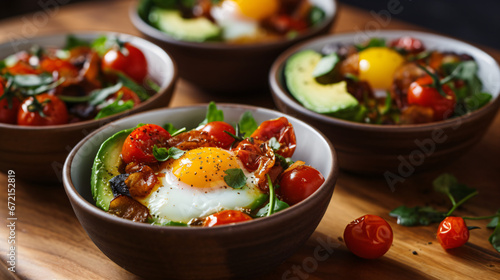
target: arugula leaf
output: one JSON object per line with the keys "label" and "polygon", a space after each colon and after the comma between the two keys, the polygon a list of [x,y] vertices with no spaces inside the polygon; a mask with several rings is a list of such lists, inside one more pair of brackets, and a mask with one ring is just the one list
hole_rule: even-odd
{"label": "arugula leaf", "polygon": [[241,135],[249,137],[258,127],[258,125],[251,112],[247,111],[242,114],[238,123],[239,127],[239,131]]}
{"label": "arugula leaf", "polygon": [[359,52],[371,47],[384,47],[386,46],[386,42],[385,39],[381,38],[371,38],[369,42],[364,44],[359,44],[355,45],[355,46]]}
{"label": "arugula leaf", "polygon": [[153,154],[155,158],[159,161],[166,161],[169,159],[177,159],[181,157],[181,156],[186,152],[175,147],[170,147],[169,149],[161,147],[161,148],[154,145],[153,150]]}
{"label": "arugula leaf", "polygon": [[119,72],[117,74],[119,80],[123,85],[131,90],[136,93],[140,100],[143,101],[147,100],[150,96],[146,89],[141,86],[124,74]]}
{"label": "arugula leaf", "polygon": [[429,206],[423,207],[417,206],[412,208],[404,206],[400,206],[389,213],[389,215],[393,217],[397,217],[397,223],[404,226],[414,226],[423,225],[425,226],[434,223],[440,222],[446,217],[446,213],[440,212]]}
{"label": "arugula leaf", "polygon": [[89,95],[88,96],[89,100],[88,101],[90,105],[94,106],[99,104],[105,101],[107,97],[119,91],[123,85],[121,84],[123,83],[118,82],[118,83],[112,86],[91,91]]}
{"label": "arugula leaf", "polygon": [[208,106],[206,117],[199,125],[199,126],[203,126],[211,122],[216,121],[224,121],[224,115],[222,110],[218,110],[216,105],[215,102],[211,101]]}
{"label": "arugula leaf", "polygon": [[246,185],[246,181],[247,179],[243,171],[239,168],[232,168],[234,169],[230,169],[223,171],[228,175],[224,176],[224,180],[228,186],[235,189],[239,189],[245,186]]}
{"label": "arugula leaf", "polygon": [[121,104],[120,105],[121,98],[122,97],[118,98],[112,103],[101,109],[94,119],[99,119],[116,114],[122,112],[132,109],[135,103],[131,100],[129,100]]}
{"label": "arugula leaf", "polygon": [[85,47],[90,47],[90,44],[86,41],[82,40],[78,38],[74,35],[73,34],[69,34],[66,38],[66,44],[64,48],[66,50],[70,50],[76,47],[84,46]]}
{"label": "arugula leaf", "polygon": [[[488,222],[487,228],[496,228],[498,226],[499,222],[499,218],[498,216],[493,218],[492,219],[489,223]],[[500,215],[500,209],[495,213],[498,215]]]}

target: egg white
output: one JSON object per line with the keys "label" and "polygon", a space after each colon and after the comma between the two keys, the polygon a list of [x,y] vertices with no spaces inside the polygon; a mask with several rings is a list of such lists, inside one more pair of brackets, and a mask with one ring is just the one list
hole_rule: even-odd
{"label": "egg white", "polygon": [[250,37],[257,36],[259,32],[259,25],[257,21],[253,19],[246,17],[242,15],[238,7],[234,2],[230,1],[224,1],[219,5],[213,6],[211,10],[211,14],[217,24],[222,28],[223,32],[223,37],[227,40],[232,40],[244,37]]}

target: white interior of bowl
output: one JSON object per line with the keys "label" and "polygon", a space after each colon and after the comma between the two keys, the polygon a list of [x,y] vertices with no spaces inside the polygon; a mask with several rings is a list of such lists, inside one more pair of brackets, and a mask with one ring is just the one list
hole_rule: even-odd
{"label": "white interior of bowl", "polygon": [[[156,110],[131,116],[114,122],[96,132],[95,134],[82,140],[83,144],[75,154],[72,164],[70,168],[71,179],[78,193],[86,200],[94,206],[94,202],[91,195],[90,185],[91,169],[96,154],[102,142],[115,133],[121,130],[137,126],[140,123],[151,123],[161,125],[168,123],[173,123],[175,127],[179,128],[183,127],[190,128],[194,128],[205,118],[207,107],[205,104],[200,106],[186,107]],[[294,127],[297,140],[297,147],[293,159],[305,161],[307,165],[313,166],[321,172],[326,180],[329,176],[333,176],[332,172],[335,156],[329,141],[325,139],[323,135],[315,129],[301,121],[292,117],[286,116]],[[244,106],[218,105],[218,108],[224,110],[225,121],[234,125],[245,111],[251,111],[258,124],[266,120],[273,119],[284,115],[278,112],[266,109],[253,107]]]}

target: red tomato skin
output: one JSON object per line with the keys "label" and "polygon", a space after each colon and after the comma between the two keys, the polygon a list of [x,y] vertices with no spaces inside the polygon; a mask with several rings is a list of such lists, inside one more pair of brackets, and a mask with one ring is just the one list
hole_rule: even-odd
{"label": "red tomato skin", "polygon": [[101,66],[104,72],[117,71],[121,72],[125,74],[136,82],[142,84],[145,78],[148,73],[148,66],[147,61],[142,51],[137,48],[129,43],[125,43],[124,46],[126,49],[127,54],[126,55],[121,51],[117,49],[111,49],[106,52],[103,57]]}
{"label": "red tomato skin", "polygon": [[409,36],[405,36],[390,42],[390,47],[396,48],[403,49],[409,53],[417,53],[421,52],[425,50],[425,47],[423,43],[419,40],[415,38]]}
{"label": "red tomato skin", "polygon": [[234,135],[236,133],[234,128],[228,123],[220,121],[216,121],[208,123],[200,130],[207,132],[215,141],[217,147],[221,148],[228,149],[234,141],[234,138],[225,132],[223,131],[228,131]]}
{"label": "red tomato skin", "polygon": [[[13,96],[11,106],[9,109],[9,103],[7,98],[4,98],[0,100],[0,123],[16,124],[17,120],[17,116],[20,104],[18,98],[14,97]],[[4,88],[2,84],[0,82],[0,97],[3,96],[4,92]]]}
{"label": "red tomato skin", "polygon": [[203,226],[206,227],[210,227],[229,224],[242,222],[252,220],[252,218],[248,215],[240,211],[236,210],[225,210],[220,212],[219,212],[212,215],[208,216],[204,222]]}
{"label": "red tomato skin", "polygon": [[312,194],[324,183],[325,179],[319,171],[312,167],[304,165],[301,165],[293,169],[285,172],[281,175],[278,183],[280,187],[277,190],[278,194],[280,195],[281,199],[290,205],[296,204],[310,196]]}
{"label": "red tomato skin", "polygon": [[39,74],[39,71],[38,71],[28,64],[27,62],[23,61],[18,61],[17,63],[12,66],[7,68],[5,71],[13,75],[17,75],[34,74]]}
{"label": "red tomato skin", "polygon": [[65,104],[62,100],[55,96],[45,93],[36,96],[37,101],[41,103],[46,102],[44,101],[49,100],[49,102],[43,105],[43,113],[47,116],[43,117],[37,112],[28,112],[28,106],[32,104],[33,100],[33,97],[28,98],[23,101],[19,108],[17,118],[17,122],[19,125],[32,126],[38,126],[57,125],[64,124],[68,123],[69,115]]}
{"label": "red tomato skin", "polygon": [[153,154],[153,146],[164,147],[166,146],[166,142],[171,136],[165,129],[160,126],[153,124],[148,124],[135,129],[126,139],[122,148],[122,160],[127,164],[132,162],[145,163],[153,163],[157,161]]}
{"label": "red tomato skin", "polygon": [[445,97],[441,96],[436,88],[429,87],[434,82],[430,76],[425,76],[418,79],[410,85],[407,96],[408,104],[411,105],[419,105],[425,107],[429,107],[433,109],[434,113],[434,120],[439,121],[445,119],[449,117],[453,114],[456,103],[456,97],[454,93],[447,85],[443,85],[442,87],[447,96]]}
{"label": "red tomato skin", "polygon": [[447,217],[440,223],[437,234],[437,238],[439,242],[444,249],[451,249],[463,246],[467,242],[469,238],[469,231],[466,225],[464,220],[460,217]]}
{"label": "red tomato skin", "polygon": [[364,215],[348,224],[345,229],[344,234],[344,240],[347,247],[351,252],[359,257],[367,259],[375,259],[384,255],[391,247],[393,240],[393,232],[391,226],[381,217],[374,215]]}
{"label": "red tomato skin", "polygon": [[126,87],[123,87],[115,93],[109,97],[109,99],[115,101],[121,93],[122,95],[121,100],[125,102],[129,100],[132,100],[134,103],[134,107],[141,103],[141,101],[140,99],[135,92],[130,89]]}
{"label": "red tomato skin", "polygon": [[293,127],[285,117],[281,117],[279,118],[262,122],[256,130],[252,133],[251,137],[260,140],[267,141],[274,136],[281,145],[281,147],[275,152],[286,158],[291,157],[295,151],[296,145],[296,138],[295,133]]}

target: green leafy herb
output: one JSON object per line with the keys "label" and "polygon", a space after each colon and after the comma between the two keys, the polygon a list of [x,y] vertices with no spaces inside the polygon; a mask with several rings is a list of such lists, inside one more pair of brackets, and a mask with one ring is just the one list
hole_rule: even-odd
{"label": "green leafy herb", "polygon": [[55,81],[54,80],[52,76],[53,75],[45,74],[36,75],[32,74],[28,74],[24,75],[18,75],[12,76],[12,83],[18,87],[27,88],[38,87],[43,85],[47,85]]}
{"label": "green leafy herb", "polygon": [[385,39],[381,38],[372,38],[367,42],[369,43],[355,45],[355,46],[359,52],[371,47],[384,47],[386,46],[386,42]]}
{"label": "green leafy herb", "polygon": [[173,136],[177,135],[187,130],[185,127],[178,129],[176,129],[172,123],[165,123],[167,124],[163,125],[163,128],[168,131],[170,135]]}
{"label": "green leafy herb", "polygon": [[487,228],[496,228],[498,226],[499,222],[500,212],[500,208],[496,213],[497,216],[492,218],[492,220],[488,223]]}
{"label": "green leafy herb", "polygon": [[0,60],[0,71],[8,66],[7,65],[7,64],[5,60]]}
{"label": "green leafy herb", "polygon": [[131,90],[136,93],[140,100],[143,101],[147,100],[150,96],[146,90],[146,89],[139,85],[134,81],[124,74],[122,73],[117,73],[119,80],[123,85]]}
{"label": "green leafy herb", "polygon": [[135,103],[131,100],[129,100],[125,102],[120,102],[122,96],[120,95],[114,102],[101,109],[97,115],[96,115],[95,119],[99,119],[113,115],[119,113],[132,109]]}
{"label": "green leafy herb", "polygon": [[174,147],[170,147],[169,149],[161,147],[161,148],[154,145],[153,150],[153,154],[155,158],[159,161],[166,161],[169,159],[177,159],[181,157],[185,152],[185,151],[179,149]]}
{"label": "green leafy herb", "polygon": [[464,101],[467,109],[470,111],[473,111],[478,109],[489,103],[492,98],[492,95],[488,93],[483,92],[479,92],[469,97],[466,97]]}
{"label": "green leafy herb", "polygon": [[258,127],[258,125],[251,112],[247,111],[242,114],[238,123],[239,128],[239,132],[240,132],[242,136],[246,136],[249,137]]}
{"label": "green leafy herb", "polygon": [[389,213],[389,215],[393,217],[397,217],[397,223],[404,226],[409,226],[428,225],[434,223],[441,222],[446,216],[446,214],[438,211],[433,208],[428,206],[424,207],[417,206],[412,208],[404,206],[400,206]]}
{"label": "green leafy herb", "polygon": [[[120,82],[115,85],[108,87],[94,90],[89,94],[89,98],[88,102],[89,104],[94,106],[99,104],[103,102],[111,95],[117,92],[121,89],[123,85]],[[128,101],[132,101],[132,105],[133,103],[132,99]]]}
{"label": "green leafy herb", "polygon": [[499,252],[500,252],[500,223],[498,223],[498,217],[496,217],[497,219],[497,225],[494,230],[494,231],[490,237],[489,236],[489,241],[492,245],[495,250]]}
{"label": "green leafy herb", "polygon": [[[276,198],[275,201],[274,209],[274,213],[278,212],[285,209],[289,207],[289,205],[285,202]],[[270,204],[268,203],[257,212],[255,216],[258,217],[262,217],[267,216],[267,215],[269,212]]]}
{"label": "green leafy herb", "polygon": [[325,13],[321,8],[316,6],[312,6],[310,10],[309,17],[309,21],[312,26],[314,26],[320,23],[324,20],[326,14]]}
{"label": "green leafy herb", "polygon": [[234,169],[230,169],[223,171],[228,175],[224,176],[224,180],[228,186],[235,189],[239,189],[245,186],[246,185],[246,181],[247,179],[242,170],[238,168],[232,168]]}
{"label": "green leafy herb", "polygon": [[108,40],[108,36],[104,35],[95,39],[91,44],[91,48],[95,50],[100,56],[103,56],[110,48],[114,43],[113,44],[113,40]]}
{"label": "green leafy herb", "polygon": [[199,126],[203,126],[211,122],[216,121],[224,121],[224,114],[222,110],[218,110],[216,105],[213,101],[209,103],[207,112],[206,117],[199,125]]}
{"label": "green leafy herb", "polygon": [[276,158],[279,162],[283,169],[285,169],[285,170],[293,164],[295,162],[290,158],[286,158],[276,153],[275,152],[275,156]]}
{"label": "green leafy herb", "polygon": [[70,50],[76,47],[82,47],[80,46],[86,47],[90,47],[90,45],[87,41],[79,39],[75,35],[71,34],[69,34],[66,38],[66,44],[64,48],[66,50]]}
{"label": "green leafy herb", "polygon": [[390,93],[391,92],[387,92],[384,106],[382,111],[380,112],[382,115],[386,115],[390,113],[391,112],[392,104],[392,97]]}
{"label": "green leafy herb", "polygon": [[450,75],[450,76],[443,79],[444,80],[446,80],[446,82],[443,81],[439,79],[438,75],[429,71],[427,68],[419,64],[415,64],[432,78],[433,82],[431,86],[437,90],[441,96],[446,97],[447,95],[444,91],[442,87],[443,84],[449,81],[449,77],[453,77]]}

